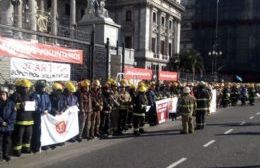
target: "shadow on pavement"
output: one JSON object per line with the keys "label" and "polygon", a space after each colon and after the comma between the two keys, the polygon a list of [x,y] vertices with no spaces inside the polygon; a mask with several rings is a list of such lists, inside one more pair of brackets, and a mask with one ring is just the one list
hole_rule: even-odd
{"label": "shadow on pavement", "polygon": [[[247,136],[256,135],[260,135],[260,132],[237,132],[237,133],[223,134],[216,134],[216,136],[225,136],[238,135],[249,135]],[[258,167],[260,168],[260,166]]]}
{"label": "shadow on pavement", "polygon": [[243,125],[240,125],[240,123],[219,123],[207,124],[207,126],[217,126],[228,127],[232,126],[233,127],[238,127],[253,126],[260,126],[260,122],[256,122],[252,123],[247,123]]}
{"label": "shadow on pavement", "polygon": [[260,165],[252,165],[250,166],[235,166],[221,167],[208,167],[211,168],[260,168]]}
{"label": "shadow on pavement", "polygon": [[137,138],[146,137],[161,136],[177,135],[181,135],[180,132],[180,130],[163,130],[161,131],[148,131],[139,136],[132,135],[134,134],[132,133],[124,133],[123,135],[119,135],[111,137],[104,138],[103,140],[119,139],[127,138],[131,138],[133,137]]}

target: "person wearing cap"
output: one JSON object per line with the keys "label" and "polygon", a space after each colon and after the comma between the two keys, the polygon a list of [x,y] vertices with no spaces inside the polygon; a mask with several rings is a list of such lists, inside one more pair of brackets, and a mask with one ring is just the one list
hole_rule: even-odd
{"label": "person wearing cap", "polygon": [[8,161],[11,159],[9,155],[11,147],[11,139],[12,133],[14,130],[14,126],[16,119],[16,112],[15,103],[9,99],[8,98],[8,88],[4,87],[0,87],[0,161],[4,160]]}
{"label": "person wearing cap", "polygon": [[83,137],[84,138],[90,139],[90,133],[89,135],[91,124],[91,117],[93,112],[92,107],[92,98],[90,90],[90,81],[86,79],[82,81],[81,81],[79,85],[79,89],[77,93],[77,94],[79,101],[79,110],[80,108],[79,115],[79,134],[77,138],[78,141],[81,142]]}
{"label": "person wearing cap", "polygon": [[135,136],[139,136],[142,133],[144,133],[145,118],[146,108],[147,104],[148,106],[148,101],[146,95],[147,88],[143,85],[138,88],[138,91],[137,96],[135,102],[136,106],[134,110],[133,117],[134,134]]}
{"label": "person wearing cap", "polygon": [[131,98],[130,94],[126,91],[127,83],[128,82],[124,79],[122,79],[120,83],[121,84],[120,89],[119,95],[119,99],[118,99],[120,104],[119,109],[119,114],[118,125],[118,129],[117,129],[119,134],[123,134],[122,133],[123,130],[127,130],[129,128],[126,125],[127,117],[129,109],[131,102]]}
{"label": "person wearing cap", "polygon": [[112,93],[108,84],[104,84],[102,88],[103,102],[103,108],[101,112],[101,123],[100,127],[101,137],[104,138],[108,137],[111,133],[110,129],[111,127],[111,115],[112,109],[114,105],[114,101],[112,97]]}
{"label": "person wearing cap", "polygon": [[197,101],[197,106],[195,114],[196,114],[196,129],[204,129],[205,123],[205,116],[208,112],[209,114],[209,109],[211,98],[211,94],[209,90],[206,86],[206,83],[202,81],[202,82],[199,83],[198,88],[194,91],[194,95]]}
{"label": "person wearing cap", "polygon": [[101,110],[102,112],[103,106],[103,97],[101,91],[101,85],[99,80],[94,80],[92,84],[92,103],[93,113],[91,121],[90,136],[93,140],[94,137],[99,137],[100,135],[100,122],[101,124],[100,115]]}
{"label": "person wearing cap", "polygon": [[16,122],[14,133],[14,139],[13,144],[14,152],[13,152],[15,156],[21,156],[21,153],[31,153],[31,143],[32,131],[34,123],[33,116],[33,112],[36,110],[32,108],[28,108],[28,104],[32,104],[32,103],[36,104],[32,97],[30,95],[30,90],[32,86],[32,82],[26,79],[21,79],[15,84],[17,85],[17,89],[15,93],[14,92],[17,113]]}
{"label": "person wearing cap", "polygon": [[181,114],[182,118],[182,128],[181,134],[183,134],[194,133],[193,115],[194,115],[197,104],[196,103],[196,98],[189,93],[191,93],[191,89],[189,87],[185,87],[183,90],[183,95],[179,98],[177,108],[177,112]]}
{"label": "person wearing cap", "polygon": [[47,81],[42,80],[38,80],[35,84],[35,92],[31,94],[33,98],[36,102],[36,110],[33,114],[34,121],[32,138],[31,147],[32,152],[35,153],[40,151],[41,145],[40,136],[41,138],[41,116],[44,115],[45,115],[51,112],[51,101],[49,96],[47,92],[45,92],[46,82]]}

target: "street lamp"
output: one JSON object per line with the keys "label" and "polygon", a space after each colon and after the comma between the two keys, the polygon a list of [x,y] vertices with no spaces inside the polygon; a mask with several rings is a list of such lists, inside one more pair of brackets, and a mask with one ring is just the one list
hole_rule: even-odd
{"label": "street lamp", "polygon": [[221,50],[217,50],[216,47],[214,47],[215,49],[214,48],[211,52],[210,50],[208,54],[211,58],[212,62],[211,69],[212,67],[212,75],[217,75],[217,70],[218,72],[217,65],[217,57],[222,56],[223,52]]}

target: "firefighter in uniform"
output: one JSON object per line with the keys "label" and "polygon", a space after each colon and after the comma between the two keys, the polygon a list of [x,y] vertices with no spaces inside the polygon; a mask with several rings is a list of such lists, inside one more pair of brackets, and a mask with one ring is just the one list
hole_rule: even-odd
{"label": "firefighter in uniform", "polygon": [[138,89],[138,93],[135,101],[136,107],[134,110],[133,117],[134,135],[138,136],[139,135],[144,132],[145,119],[146,107],[148,103],[148,101],[145,93],[147,90],[145,86],[144,85],[140,85]]}
{"label": "firefighter in uniform", "polygon": [[157,120],[156,105],[156,101],[155,88],[155,84],[156,86],[155,82],[151,82],[149,89],[147,92],[148,105],[151,106],[151,107],[148,112],[148,124],[149,122],[150,126],[154,126],[156,125],[158,121]]}
{"label": "firefighter in uniform", "polygon": [[206,113],[209,113],[209,107],[211,98],[211,94],[209,90],[206,87],[206,83],[202,81],[199,85],[194,94],[196,99],[197,99],[197,103],[196,114],[196,129],[204,129],[205,123],[205,117]]}
{"label": "firefighter in uniform", "polygon": [[230,84],[228,83],[226,83],[222,92],[222,103],[221,103],[224,108],[228,106],[230,103]]}
{"label": "firefighter in uniform", "polygon": [[90,133],[89,135],[91,124],[91,116],[93,111],[92,110],[92,98],[90,90],[90,81],[88,80],[84,80],[79,83],[79,89],[77,93],[77,94],[79,101],[79,110],[80,108],[79,115],[79,134],[77,138],[77,139],[80,143],[81,142],[83,137],[84,138],[90,139]]}
{"label": "firefighter in uniform", "polygon": [[14,141],[13,145],[14,149],[14,155],[18,156],[18,158],[21,154],[21,152],[28,153],[32,152],[31,151],[31,142],[33,123],[34,125],[33,117],[33,113],[32,109],[26,109],[26,103],[28,103],[28,101],[33,101],[33,100],[30,96],[29,92],[31,87],[32,87],[32,83],[28,80],[26,79],[22,79],[17,81],[16,86],[18,86],[17,90],[14,94],[14,95],[16,102],[17,116],[15,129],[14,134]]}
{"label": "firefighter in uniform", "polygon": [[92,84],[93,85],[92,92],[92,98],[93,98],[92,102],[93,112],[91,120],[91,126],[90,137],[93,138],[96,136],[99,137],[100,135],[99,128],[100,130],[100,125],[101,121],[100,114],[103,108],[103,97],[100,89],[101,85],[99,80],[94,80]]}
{"label": "firefighter in uniform", "polygon": [[110,85],[111,89],[111,94],[113,101],[114,106],[112,107],[111,118],[111,132],[114,134],[118,134],[118,129],[117,131],[118,126],[118,122],[119,114],[118,109],[120,105],[118,100],[119,96],[119,93],[117,89],[117,84],[115,80],[111,79],[109,79],[107,83]]}
{"label": "firefighter in uniform", "polygon": [[51,104],[52,104],[51,112],[50,112],[53,116],[60,115],[66,110],[66,98],[63,93],[63,85],[59,83],[55,82],[57,83],[54,83],[52,87],[52,91],[50,95]]}
{"label": "firefighter in uniform", "polygon": [[10,159],[9,152],[10,154],[11,144],[11,136],[14,129],[14,126],[16,118],[16,112],[15,103],[9,99],[8,98],[8,88],[4,87],[1,87],[0,90],[0,161],[4,160],[9,161]]}
{"label": "firefighter in uniform", "polygon": [[122,79],[120,83],[121,84],[120,88],[119,97],[118,99],[120,104],[119,108],[119,112],[118,127],[118,133],[121,134],[123,130],[127,130],[128,128],[126,124],[127,120],[128,111],[131,103],[131,98],[130,94],[126,91],[127,81],[124,79]]}
{"label": "firefighter in uniform", "polygon": [[[35,112],[33,113],[33,117],[34,121],[32,139],[31,146],[32,152],[34,152],[35,153],[40,151],[41,144],[40,140],[41,134],[41,115],[45,115],[51,112],[51,103],[50,98],[47,92],[44,91],[44,90],[46,86],[46,81],[45,81],[40,80],[36,82],[35,87],[35,91],[32,95],[32,97],[36,102],[37,107]],[[47,149],[47,147],[45,147],[42,149]]]}
{"label": "firefighter in uniform", "polygon": [[129,91],[129,93],[131,97],[131,104],[129,108],[127,120],[127,124],[129,129],[132,129],[133,125],[133,109],[135,109],[136,104],[135,106],[136,92],[136,86],[134,84],[130,84]]}
{"label": "firefighter in uniform", "polygon": [[181,131],[181,135],[182,134],[194,133],[193,119],[193,115],[195,112],[196,106],[197,106],[196,102],[196,98],[191,95],[190,94],[191,90],[189,87],[185,87],[183,90],[183,94],[178,101],[178,113],[180,113],[182,117],[182,124],[183,130]]}

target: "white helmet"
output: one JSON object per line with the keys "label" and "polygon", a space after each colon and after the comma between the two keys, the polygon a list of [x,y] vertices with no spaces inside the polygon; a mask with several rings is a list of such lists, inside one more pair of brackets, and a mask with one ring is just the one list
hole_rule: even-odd
{"label": "white helmet", "polygon": [[4,92],[8,94],[9,90],[7,87],[2,87],[4,86],[0,87],[0,92]]}
{"label": "white helmet", "polygon": [[184,87],[183,92],[183,93],[187,93],[186,94],[191,92],[191,89],[188,87]]}

